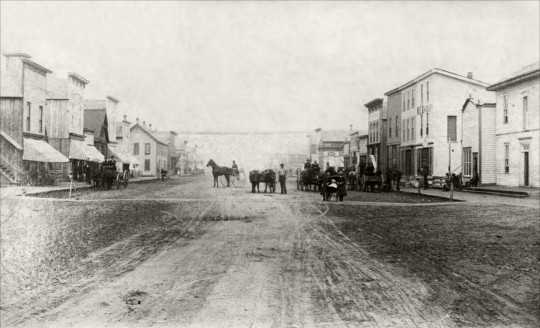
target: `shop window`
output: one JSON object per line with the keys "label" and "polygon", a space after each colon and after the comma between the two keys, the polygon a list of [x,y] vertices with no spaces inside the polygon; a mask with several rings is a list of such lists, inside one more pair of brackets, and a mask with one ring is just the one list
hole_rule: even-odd
{"label": "shop window", "polygon": [[145,163],[144,170],[146,171],[150,171],[150,159],[145,159]]}

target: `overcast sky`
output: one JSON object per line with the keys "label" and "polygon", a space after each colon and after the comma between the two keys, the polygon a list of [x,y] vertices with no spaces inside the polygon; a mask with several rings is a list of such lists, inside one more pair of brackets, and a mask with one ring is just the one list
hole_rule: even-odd
{"label": "overcast sky", "polygon": [[202,131],[268,131],[285,130],[344,129],[353,124],[355,129],[367,129],[365,103],[435,67],[464,75],[472,71],[475,78],[488,83],[493,82],[539,59],[539,2],[411,2],[268,2],[110,2],[52,1],[9,2],[1,1],[1,52],[24,52],[62,78],[68,72],[76,72],[91,81],[87,89],[86,98],[103,98],[109,94],[121,100],[118,116],[125,114],[132,120],[138,117],[161,130]]}

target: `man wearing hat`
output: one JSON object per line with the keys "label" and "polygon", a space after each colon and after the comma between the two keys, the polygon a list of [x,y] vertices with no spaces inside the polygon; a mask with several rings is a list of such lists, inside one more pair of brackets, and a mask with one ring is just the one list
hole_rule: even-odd
{"label": "man wearing hat", "polygon": [[287,194],[286,186],[286,182],[287,172],[285,168],[284,167],[284,163],[280,164],[280,168],[278,169],[278,173],[279,181],[281,188],[281,194]]}
{"label": "man wearing hat", "polygon": [[304,164],[304,168],[305,170],[310,169],[311,169],[311,166],[310,159],[306,159],[306,163]]}

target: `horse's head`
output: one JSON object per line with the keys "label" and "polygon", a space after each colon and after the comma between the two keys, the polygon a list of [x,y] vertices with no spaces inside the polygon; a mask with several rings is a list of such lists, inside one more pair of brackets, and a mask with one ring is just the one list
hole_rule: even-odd
{"label": "horse's head", "polygon": [[214,159],[210,159],[207,164],[206,167],[212,166],[212,165],[216,163],[212,160]]}

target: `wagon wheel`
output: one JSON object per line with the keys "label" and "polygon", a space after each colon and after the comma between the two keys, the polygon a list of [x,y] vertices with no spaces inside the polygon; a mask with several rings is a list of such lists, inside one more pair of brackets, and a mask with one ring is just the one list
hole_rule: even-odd
{"label": "wagon wheel", "polygon": [[361,191],[366,191],[366,178],[364,174],[362,174],[360,179],[361,183]]}
{"label": "wagon wheel", "polygon": [[124,171],[123,178],[123,180],[124,188],[127,188],[129,177],[128,171]]}
{"label": "wagon wheel", "polygon": [[116,184],[117,190],[120,189],[120,182],[121,184],[120,178],[120,174],[117,174],[116,179]]}
{"label": "wagon wheel", "polygon": [[227,180],[225,176],[226,175],[222,175],[218,177],[220,178],[219,179],[220,183],[223,187],[227,187]]}

